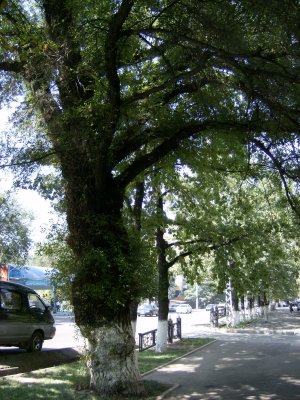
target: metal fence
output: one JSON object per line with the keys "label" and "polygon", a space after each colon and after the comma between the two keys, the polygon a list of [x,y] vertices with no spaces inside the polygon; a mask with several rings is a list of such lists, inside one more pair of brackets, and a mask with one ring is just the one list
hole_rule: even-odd
{"label": "metal fence", "polygon": [[[140,352],[155,346],[156,344],[157,329],[155,329],[150,331],[142,333],[139,333],[139,350]],[[171,318],[168,321],[168,343],[172,343],[174,339],[181,339],[181,319],[179,316],[174,323]]]}
{"label": "metal fence", "polygon": [[216,307],[212,309],[211,308],[210,315],[210,325],[214,327],[218,327],[219,323],[219,319],[225,316],[226,316],[226,308],[220,308]]}

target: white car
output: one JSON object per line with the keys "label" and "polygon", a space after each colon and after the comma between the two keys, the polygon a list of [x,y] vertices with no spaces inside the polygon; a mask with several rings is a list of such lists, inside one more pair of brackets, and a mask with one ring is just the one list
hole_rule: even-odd
{"label": "white car", "polygon": [[191,313],[192,311],[192,307],[188,304],[181,304],[176,307],[176,313]]}

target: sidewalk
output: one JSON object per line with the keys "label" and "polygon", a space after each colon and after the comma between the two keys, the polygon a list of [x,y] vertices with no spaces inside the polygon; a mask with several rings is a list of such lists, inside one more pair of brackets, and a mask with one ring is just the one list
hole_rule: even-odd
{"label": "sidewalk", "polygon": [[261,318],[243,328],[234,329],[230,328],[208,328],[205,334],[213,338],[217,337],[216,341],[150,373],[145,375],[144,379],[152,380],[172,385],[170,389],[156,400],[166,399],[171,400],[225,400],[245,399],[300,400],[299,380],[300,372],[300,312],[293,312],[291,315],[287,307],[270,312],[268,323]]}
{"label": "sidewalk", "polygon": [[249,325],[242,328],[230,329],[232,328],[226,328],[227,332],[240,333],[250,333],[273,334],[281,334],[296,335],[300,335],[300,311],[295,311],[294,310],[292,314],[287,307],[279,308],[273,311],[270,311],[268,321],[267,323],[264,318],[259,318],[249,324]]}

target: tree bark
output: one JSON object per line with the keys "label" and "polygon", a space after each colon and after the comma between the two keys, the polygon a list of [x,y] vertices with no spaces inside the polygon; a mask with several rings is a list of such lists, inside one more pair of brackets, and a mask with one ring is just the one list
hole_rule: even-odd
{"label": "tree bark", "polygon": [[[89,175],[81,176],[78,172],[76,181],[68,179],[69,184],[66,191],[67,215],[70,233],[69,242],[76,256],[75,275],[72,284],[72,300],[74,307],[75,320],[89,344],[89,351],[87,355],[91,386],[94,390],[102,394],[110,394],[119,393],[139,396],[145,393],[135,357],[135,342],[131,325],[131,318],[130,307],[136,300],[138,289],[138,284],[135,280],[135,259],[132,255],[130,243],[122,219],[121,213],[123,193],[107,175],[100,186],[103,190],[99,191],[97,186],[84,185]],[[68,169],[72,167],[69,162]]]}
{"label": "tree bark", "polygon": [[139,396],[145,393],[143,383],[138,369],[136,357],[135,346],[130,323],[122,323],[109,322],[111,323],[90,329],[81,325],[81,331],[88,340],[89,345],[88,358],[87,364],[90,372],[90,383],[92,388],[96,391],[102,394],[111,395],[118,393],[128,396]]}
{"label": "tree bark", "polygon": [[168,330],[168,320],[166,319],[159,319],[158,321],[157,338],[155,351],[158,353],[162,353],[166,351],[167,346]]}
{"label": "tree bark", "polygon": [[235,293],[234,288],[233,286],[232,291],[232,309],[233,307],[232,314],[233,321],[232,322],[232,326],[237,326],[240,322],[240,315],[238,302],[238,298]]}
{"label": "tree bark", "polygon": [[[166,252],[167,244],[164,238],[164,230],[162,227],[158,227],[156,231],[156,245],[158,257],[158,265],[159,277],[158,286],[159,284],[158,293],[159,312],[158,323],[158,332],[157,337],[156,352],[164,352],[167,347],[167,329],[168,321],[169,301],[168,296],[169,280],[169,276],[168,272],[169,268],[166,258]],[[159,193],[157,201],[157,210],[159,214],[163,214],[163,200],[161,195]]]}

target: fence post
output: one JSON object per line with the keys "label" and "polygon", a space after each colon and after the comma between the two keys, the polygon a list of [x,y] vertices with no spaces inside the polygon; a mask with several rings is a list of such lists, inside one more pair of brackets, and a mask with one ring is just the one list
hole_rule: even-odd
{"label": "fence post", "polygon": [[215,326],[218,327],[219,312],[217,305],[215,308]]}
{"label": "fence post", "polygon": [[177,338],[180,339],[181,339],[181,318],[179,315],[177,318]]}
{"label": "fence post", "polygon": [[153,340],[153,345],[156,345],[156,334],[157,330],[153,330],[153,337],[152,342]]}
{"label": "fence post", "polygon": [[139,333],[139,351],[142,351],[143,347],[142,340],[142,335],[143,334]]}
{"label": "fence post", "polygon": [[171,343],[173,342],[174,331],[173,322],[171,318],[168,321],[168,342]]}

